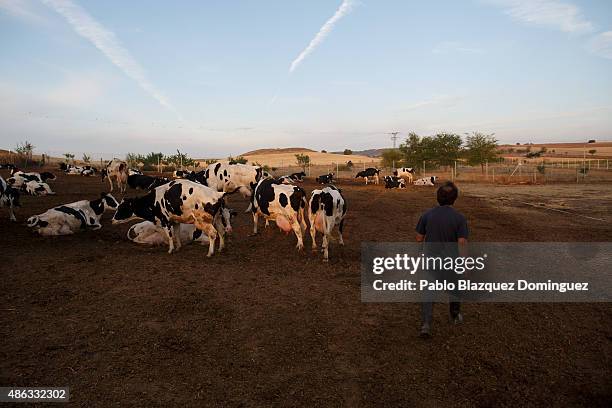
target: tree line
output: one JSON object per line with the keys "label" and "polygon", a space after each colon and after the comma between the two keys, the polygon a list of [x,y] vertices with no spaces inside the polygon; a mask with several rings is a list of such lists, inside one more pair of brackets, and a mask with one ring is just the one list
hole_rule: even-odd
{"label": "tree line", "polygon": [[485,163],[498,160],[497,141],[493,134],[487,134],[476,132],[466,134],[465,141],[460,135],[453,133],[439,133],[433,136],[420,136],[412,131],[404,142],[400,144],[399,149],[389,149],[382,153],[382,165],[386,167],[398,167],[402,166],[421,167],[425,161],[428,167],[452,166],[455,161],[463,161],[475,166],[479,165],[484,168]]}

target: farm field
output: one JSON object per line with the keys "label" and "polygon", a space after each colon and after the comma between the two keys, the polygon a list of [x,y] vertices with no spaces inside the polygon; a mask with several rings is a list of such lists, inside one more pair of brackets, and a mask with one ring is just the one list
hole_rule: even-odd
{"label": "farm field", "polygon": [[[402,191],[345,180],[337,182],[348,203],[344,248],[331,244],[329,265],[321,263],[321,255],[310,253],[310,237],[305,238],[306,252],[296,252],[294,235],[285,236],[274,226],[251,238],[252,217],[244,212],[249,202],[237,195],[230,196],[229,206],[240,211],[225,253],[206,259],[206,247],[192,244],[169,256],[164,248],[141,247],[126,240],[127,225],[112,226],[110,212],[104,217],[102,230],[51,239],[36,236],[22,224],[25,218],[59,204],[94,197],[109,187],[98,178],[59,175],[51,185],[58,196],[22,198],[22,208],[17,210],[18,223],[9,223],[6,209],[0,209],[1,321],[0,382],[4,385],[71,386],[72,404],[82,406],[140,405],[145,406],[249,406],[253,405],[362,406],[470,406],[515,405],[518,401],[539,406],[609,406],[612,399],[612,307],[608,304],[464,304],[465,324],[453,328],[447,321],[445,305],[435,307],[434,337],[427,341],[418,338],[419,304],[365,304],[360,301],[360,243],[366,241],[412,241],[418,216],[435,203],[435,189],[411,187]],[[472,183],[458,184],[462,194],[455,206],[468,217],[472,241],[589,241],[612,241],[612,185],[608,183],[501,186]],[[309,192],[318,186],[309,180],[302,185]],[[589,220],[572,214],[588,215],[605,221]]]}

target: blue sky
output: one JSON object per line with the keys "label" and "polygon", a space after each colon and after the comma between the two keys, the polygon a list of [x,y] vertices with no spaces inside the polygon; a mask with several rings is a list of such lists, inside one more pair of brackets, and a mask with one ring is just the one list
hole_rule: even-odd
{"label": "blue sky", "polygon": [[176,148],[198,157],[221,157],[257,148],[298,146],[331,150],[385,147],[391,143],[386,132],[401,131],[400,138],[412,130],[425,136],[441,131],[461,133],[472,131],[493,132],[501,142],[612,140],[612,5],[609,1],[535,0],[477,0],[425,2],[392,1],[162,1],[0,0],[0,99],[1,147],[10,148],[28,138],[39,150],[58,155],[67,151],[109,156],[152,151],[173,152]]}

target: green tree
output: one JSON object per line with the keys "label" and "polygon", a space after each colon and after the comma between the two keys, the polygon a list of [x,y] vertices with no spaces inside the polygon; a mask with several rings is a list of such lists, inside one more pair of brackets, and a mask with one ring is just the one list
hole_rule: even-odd
{"label": "green tree", "polygon": [[74,160],[75,154],[69,153],[64,153],[64,156],[67,163],[70,161],[72,161],[74,164]]}
{"label": "green tree", "polygon": [[382,158],[381,163],[383,167],[397,167],[403,159],[403,153],[398,149],[386,149],[382,154]]}
{"label": "green tree", "polygon": [[248,160],[242,156],[237,156],[239,157],[234,158],[231,156],[228,157],[229,164],[247,164]]}
{"label": "green tree", "polygon": [[440,133],[434,136],[421,137],[414,133],[410,133],[408,138],[400,145],[399,150],[403,156],[404,164],[419,167],[423,162],[427,162],[429,166],[451,165],[460,155],[462,141],[460,135],[449,133]]}
{"label": "green tree", "polygon": [[344,155],[352,155],[352,153],[353,153],[351,149],[345,149],[343,152]]}
{"label": "green tree", "polygon": [[478,132],[474,132],[468,135],[466,141],[466,157],[469,165],[481,165],[481,171],[484,172],[484,166],[487,161],[494,161],[497,157],[497,141],[494,136],[494,134],[489,134],[489,135]]}
{"label": "green tree", "polygon": [[26,140],[26,141],[17,144],[15,148],[16,153],[23,157],[26,161],[31,161],[32,159],[33,150],[35,146],[33,144]]}
{"label": "green tree", "polygon": [[588,151],[589,154],[593,156],[597,151],[596,149],[592,149]]}
{"label": "green tree", "polygon": [[433,137],[431,142],[432,148],[432,152],[434,155],[434,164],[438,166],[450,166],[459,158],[461,151],[462,140],[459,135],[451,133],[439,133]]}
{"label": "green tree", "polygon": [[87,153],[83,153],[82,159],[84,163],[90,163],[91,161],[91,156],[86,154]]}
{"label": "green tree", "polygon": [[302,169],[304,172],[306,168],[310,163],[310,158],[308,155],[304,154],[295,154],[298,166],[302,167]]}

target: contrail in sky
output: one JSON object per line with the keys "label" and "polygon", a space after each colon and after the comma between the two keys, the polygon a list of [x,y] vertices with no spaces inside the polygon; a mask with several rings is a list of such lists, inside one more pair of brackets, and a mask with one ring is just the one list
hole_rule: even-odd
{"label": "contrail in sky", "polygon": [[291,64],[289,71],[290,74],[297,68],[302,61],[320,45],[333,29],[336,23],[343,17],[351,11],[354,3],[354,0],[343,0],[342,4],[338,8],[333,16],[325,22],[318,32],[308,45],[295,59]]}
{"label": "contrail in sky", "polygon": [[148,94],[156,100],[159,104],[173,112],[182,120],[181,116],[178,112],[175,107],[171,105],[165,97],[147,78],[143,68],[121,44],[119,40],[112,31],[109,30],[87,13],[82,7],[70,0],[43,0],[43,2],[65,18],[75,31],[79,35],[88,40],[97,48],[116,66],[124,72],[127,76],[131,78]]}

